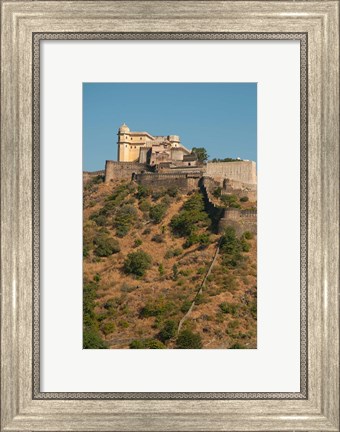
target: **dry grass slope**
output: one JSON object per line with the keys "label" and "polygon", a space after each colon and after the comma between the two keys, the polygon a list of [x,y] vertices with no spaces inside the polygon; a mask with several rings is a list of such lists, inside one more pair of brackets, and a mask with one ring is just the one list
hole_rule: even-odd
{"label": "dry grass slope", "polygon": [[[204,210],[202,196],[199,191],[188,195],[181,194],[172,187],[162,193],[154,193],[132,182],[124,181],[106,184],[98,177],[85,184],[84,192],[84,348],[256,348],[256,238],[234,238],[232,233],[222,244],[221,251],[200,295],[197,295],[214,255],[221,236],[211,232],[209,215]],[[179,336],[177,331],[179,323],[195,299],[195,304],[189,316],[184,322]]]}

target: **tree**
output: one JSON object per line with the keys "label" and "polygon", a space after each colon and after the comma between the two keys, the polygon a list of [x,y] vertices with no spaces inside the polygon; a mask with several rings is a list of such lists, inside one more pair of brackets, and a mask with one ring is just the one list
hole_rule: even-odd
{"label": "tree", "polygon": [[129,274],[133,274],[137,276],[143,276],[147,270],[151,267],[152,260],[150,255],[146,253],[142,250],[137,250],[139,251],[133,252],[128,254],[124,262],[124,268],[125,272]]}
{"label": "tree", "polygon": [[164,325],[159,334],[159,338],[163,343],[172,338],[176,335],[176,331],[177,327],[176,322],[172,320],[167,320],[164,324]]}
{"label": "tree", "polygon": [[116,232],[118,237],[124,237],[129,231],[131,227],[136,220],[138,215],[137,216],[137,211],[135,207],[131,205],[124,205],[118,209],[115,217],[114,224],[115,229],[116,227]]}
{"label": "tree", "polygon": [[130,343],[129,348],[132,349],[164,349],[165,347],[163,343],[161,341],[153,339],[143,339],[139,340],[134,340]]}
{"label": "tree", "polygon": [[95,240],[94,242],[96,246],[96,248],[93,253],[97,256],[102,257],[106,257],[116,253],[120,252],[120,246],[118,240],[105,236],[98,236]]}
{"label": "tree", "polygon": [[208,214],[205,212],[204,205],[204,200],[203,196],[199,193],[195,193],[185,202],[180,212],[171,219],[170,226],[175,235],[186,237],[193,233],[199,225],[207,225],[209,220]]}
{"label": "tree", "polygon": [[190,330],[182,330],[179,335],[176,342],[176,347],[179,349],[201,349],[202,347],[202,343],[200,335],[194,333]]}
{"label": "tree", "polygon": [[195,153],[198,159],[198,161],[202,162],[206,162],[207,161],[209,156],[205,148],[203,147],[197,147],[199,148],[193,147],[192,149],[192,153]]}
{"label": "tree", "polygon": [[103,349],[107,348],[106,342],[101,339],[98,329],[97,317],[94,311],[95,305],[95,300],[96,294],[97,284],[93,282],[84,283],[83,292],[83,349]]}
{"label": "tree", "polygon": [[228,226],[225,230],[225,231],[221,239],[220,247],[221,247],[222,252],[232,255],[237,254],[241,251],[241,244],[238,238],[237,239],[235,228]]}
{"label": "tree", "polygon": [[151,207],[149,213],[150,218],[153,222],[157,224],[161,222],[165,215],[167,210],[167,206],[163,203],[159,204],[157,204]]}

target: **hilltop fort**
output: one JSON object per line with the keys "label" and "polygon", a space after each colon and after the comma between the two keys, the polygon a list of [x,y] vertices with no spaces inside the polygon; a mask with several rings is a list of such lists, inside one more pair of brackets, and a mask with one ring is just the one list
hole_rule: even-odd
{"label": "hilltop fort", "polygon": [[[220,208],[214,197],[214,191],[219,190],[221,195],[235,195],[240,198],[245,197],[255,203],[257,199],[257,185],[256,162],[247,160],[215,161],[201,161],[195,152],[189,149],[182,144],[178,135],[155,136],[145,131],[141,132],[131,131],[125,123],[118,129],[117,150],[117,161],[107,160],[105,166],[105,183],[118,180],[133,180],[142,185],[160,191],[173,186],[186,193],[199,188],[203,193],[210,211],[219,221],[219,229],[223,229],[224,225],[231,224],[239,231],[247,230],[256,231],[256,209],[250,211],[246,210]],[[84,173],[85,180],[100,172],[94,173]]]}
{"label": "hilltop fort", "polygon": [[152,183],[153,187],[161,188],[164,184],[168,186],[169,181],[182,189],[189,189],[198,185],[199,180],[203,177],[209,177],[222,184],[227,179],[229,189],[241,189],[256,192],[257,177],[256,172],[256,163],[252,161],[244,161],[238,160],[230,162],[203,162],[198,160],[197,155],[182,144],[178,135],[154,136],[147,132],[132,132],[125,123],[118,129],[117,152],[117,161],[107,160],[105,168],[105,181],[134,178],[141,183]]}

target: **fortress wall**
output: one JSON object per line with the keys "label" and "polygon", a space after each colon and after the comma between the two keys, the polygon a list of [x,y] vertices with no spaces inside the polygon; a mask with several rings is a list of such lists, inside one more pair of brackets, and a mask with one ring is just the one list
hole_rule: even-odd
{"label": "fortress wall", "polygon": [[103,176],[105,175],[105,171],[104,170],[101,170],[97,171],[93,171],[91,172],[83,171],[83,183],[85,184],[94,178],[98,176]]}
{"label": "fortress wall", "polygon": [[240,235],[246,231],[249,231],[255,234],[257,233],[257,210],[244,210],[228,208],[229,209],[225,209],[224,214],[219,223],[219,232],[223,232],[227,226],[231,226],[235,228],[237,235]]}
{"label": "fortress wall", "polygon": [[227,194],[232,194],[237,196],[240,198],[246,196],[249,200],[254,202],[257,201],[257,186],[253,184],[245,183],[242,182],[229,179],[224,179],[223,183],[222,194],[222,195]]}
{"label": "fortress wall", "polygon": [[146,164],[138,163],[124,162],[110,161],[106,161],[105,170],[105,182],[108,182],[112,180],[120,180],[122,179],[127,180],[131,180],[134,173],[140,173],[147,168]]}
{"label": "fortress wall", "polygon": [[159,191],[165,190],[171,187],[176,187],[185,193],[198,188],[199,177],[189,176],[185,174],[177,173],[145,173],[138,174],[134,177],[136,181],[144,186],[152,188],[152,190]]}
{"label": "fortress wall", "polygon": [[257,210],[243,210],[235,208],[225,208],[219,207],[214,203],[211,192],[220,184],[213,179],[208,177],[203,177],[203,181],[201,183],[201,190],[204,196],[206,209],[208,212],[213,222],[213,225],[218,233],[222,233],[229,226],[234,227],[238,236],[242,235],[246,230],[256,234],[257,230]]}
{"label": "fortress wall", "polygon": [[209,177],[206,175],[204,175],[202,179],[202,181],[205,186],[207,190],[212,191],[218,187],[222,187],[222,183],[221,182],[216,180],[211,177]]}
{"label": "fortress wall", "polygon": [[208,178],[204,177],[201,183],[201,191],[203,195],[205,204],[205,208],[209,215],[212,220],[212,224],[215,231],[219,233],[219,226],[220,220],[224,213],[224,208],[219,207],[214,204],[210,192],[210,186],[215,183],[213,179]]}
{"label": "fortress wall", "polygon": [[212,177],[216,180],[220,181],[225,178],[228,178],[245,183],[253,184],[257,184],[256,167],[256,163],[252,161],[241,161],[237,162],[208,162],[206,166],[206,175]]}

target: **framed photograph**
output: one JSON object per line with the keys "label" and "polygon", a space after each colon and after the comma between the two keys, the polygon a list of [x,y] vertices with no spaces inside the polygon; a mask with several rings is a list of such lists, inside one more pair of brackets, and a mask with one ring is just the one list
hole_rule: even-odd
{"label": "framed photograph", "polygon": [[339,1],[83,1],[2,1],[1,70],[1,431],[91,431],[198,431],[202,430],[259,431],[339,431]]}

